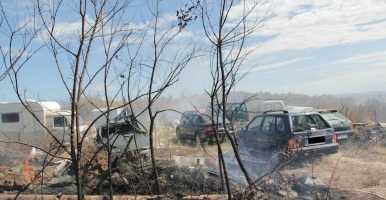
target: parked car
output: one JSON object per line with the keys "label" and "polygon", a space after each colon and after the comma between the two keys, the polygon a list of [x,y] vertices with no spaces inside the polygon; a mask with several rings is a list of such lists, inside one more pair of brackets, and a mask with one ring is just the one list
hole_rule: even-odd
{"label": "parked car", "polygon": [[[217,126],[217,132],[221,141],[224,141],[225,137],[225,133],[224,126],[223,127],[220,118],[218,124],[213,125],[211,119],[206,115],[198,112],[192,111],[188,111],[183,113],[180,120],[180,124],[176,128],[176,137],[178,141],[190,140],[194,140],[196,142],[211,141],[215,141],[215,132]],[[226,125],[230,134],[233,134],[233,129],[229,122]]]}
{"label": "parked car", "polygon": [[377,122],[377,123],[370,125],[366,126],[364,130],[365,130],[364,132],[365,134],[364,135],[366,139],[366,140],[370,140],[372,142],[376,142],[376,143],[380,141],[385,139],[386,137],[386,132],[385,125],[386,124]]}
{"label": "parked car", "polygon": [[[249,120],[249,115],[247,106],[245,102],[230,102],[226,103],[226,111],[227,109],[226,115],[226,119],[232,124],[233,129],[234,127],[234,131],[238,132],[241,128],[245,127]],[[215,104],[216,111],[215,109],[215,113],[220,115],[221,117],[221,110],[218,110],[219,106]],[[211,111],[211,107],[209,104],[208,109],[208,113],[212,112]]]}
{"label": "parked car", "polygon": [[336,110],[330,109],[325,109],[321,110],[317,110],[327,122],[333,127],[335,132],[337,136],[337,141],[342,141],[346,140],[353,135],[354,131],[352,122],[343,115]]}
{"label": "parked car", "polygon": [[262,100],[256,99],[258,100],[253,100],[253,102],[251,106],[251,111],[252,111],[256,113],[262,113],[266,111],[273,110],[281,110],[286,109],[287,106],[285,104],[283,100]]}
{"label": "parked car", "polygon": [[254,151],[267,151],[271,152],[282,151],[288,151],[293,152],[297,151],[310,152],[337,152],[338,148],[338,144],[336,138],[333,128],[325,121],[319,113],[315,112],[291,112],[287,110],[279,110],[275,111],[267,111],[254,117],[247,126],[239,135],[240,142],[239,147]]}
{"label": "parked car", "polygon": [[[145,151],[149,148],[149,140],[147,135],[142,131],[140,129],[135,119],[128,117],[123,120],[110,122],[108,126],[106,124],[99,127],[97,133],[96,142],[98,147],[107,149],[108,142],[110,142],[110,146],[113,153],[122,153],[135,150]],[[110,138],[110,140],[107,139]]]}

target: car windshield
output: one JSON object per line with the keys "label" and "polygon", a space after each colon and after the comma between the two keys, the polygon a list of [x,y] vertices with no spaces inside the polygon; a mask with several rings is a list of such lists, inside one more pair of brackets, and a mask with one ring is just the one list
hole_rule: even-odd
{"label": "car windshield", "polygon": [[[201,122],[205,124],[211,124],[212,122],[211,118],[209,116],[205,115],[201,115],[201,120],[202,120]],[[223,120],[224,119],[220,116],[217,118],[216,116],[214,119],[215,124],[217,121],[220,124],[222,124]],[[229,120],[227,119],[225,119],[226,123],[229,123]]]}
{"label": "car windshield", "polygon": [[[226,115],[227,121],[231,120],[232,121],[248,121],[248,111],[247,107],[245,103],[227,103],[226,106],[227,104],[226,110],[227,108]],[[217,116],[217,113],[221,118],[222,116],[222,106],[216,105],[214,107],[214,112]],[[208,109],[208,113],[211,113],[212,108],[211,107],[209,104]],[[222,121],[220,118],[219,121]]]}
{"label": "car windshield", "polygon": [[108,130],[106,126],[101,127],[100,132],[101,130],[101,135],[102,137],[106,137],[109,135],[129,135],[133,134],[140,133],[137,128],[136,125],[137,124],[133,124],[130,122],[120,122],[116,123],[113,123],[109,124]]}
{"label": "car windshield", "polygon": [[329,126],[320,116],[315,114],[310,114],[312,115],[296,115],[291,117],[292,121],[293,128],[294,132],[301,132],[311,130],[311,128],[324,129],[329,128]]}

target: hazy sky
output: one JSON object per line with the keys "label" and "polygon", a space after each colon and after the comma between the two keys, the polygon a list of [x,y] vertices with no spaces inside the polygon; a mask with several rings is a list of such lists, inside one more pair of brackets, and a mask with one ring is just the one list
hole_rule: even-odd
{"label": "hazy sky", "polygon": [[[335,94],[374,91],[386,91],[386,0],[269,0],[267,4],[260,7],[253,13],[251,17],[269,16],[262,26],[248,39],[247,48],[254,49],[242,71],[250,73],[239,83],[236,89],[252,92],[262,91],[281,92],[293,92],[311,94]],[[57,100],[65,97],[64,87],[58,79],[58,75],[52,59],[47,50],[41,50],[23,70],[23,87],[28,93],[31,98],[37,98]],[[193,61],[181,75],[180,80],[168,94],[173,95],[202,93],[209,85],[208,58],[204,56]],[[204,50],[207,42],[203,36],[199,21],[196,21],[181,34],[180,41],[189,41]],[[175,10],[183,5],[182,0],[171,0],[161,7],[163,22],[167,26],[176,26]],[[63,18],[58,25],[63,38],[75,33],[80,28],[77,19],[69,16]],[[134,15],[133,20],[137,26],[148,23],[147,4],[140,0],[132,10]],[[15,11],[12,16],[15,21],[23,19],[22,8],[28,7],[24,0],[11,1],[5,0],[4,4]],[[0,82],[0,101],[10,101],[15,99],[8,80]],[[240,6],[236,5],[231,16],[236,18],[240,13]],[[96,85],[95,91],[101,86]]]}

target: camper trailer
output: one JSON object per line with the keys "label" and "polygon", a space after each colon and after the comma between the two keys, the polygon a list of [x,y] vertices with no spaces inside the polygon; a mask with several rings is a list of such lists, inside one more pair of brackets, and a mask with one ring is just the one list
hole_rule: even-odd
{"label": "camper trailer", "polygon": [[[48,144],[53,139],[43,127],[21,103],[0,103],[0,140],[7,141],[15,141],[37,146],[42,147]],[[60,105],[56,102],[46,102],[28,101],[27,104],[30,109],[34,114],[58,139],[64,143],[69,143],[69,135],[70,131],[68,125],[70,121],[70,111],[62,110]],[[86,128],[85,124],[80,126],[80,131],[84,131]]]}

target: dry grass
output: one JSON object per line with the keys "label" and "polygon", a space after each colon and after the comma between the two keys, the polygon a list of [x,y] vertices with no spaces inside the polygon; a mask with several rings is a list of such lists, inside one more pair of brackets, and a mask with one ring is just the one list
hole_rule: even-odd
{"label": "dry grass", "polygon": [[341,148],[340,152],[332,155],[326,155],[315,161],[301,168],[288,170],[284,171],[287,173],[303,176],[305,175],[317,177],[323,184],[342,189],[368,192],[376,194],[386,199],[386,147],[382,145],[374,145],[360,146],[353,144],[348,144]]}

